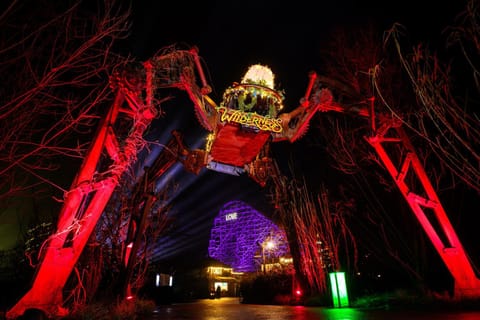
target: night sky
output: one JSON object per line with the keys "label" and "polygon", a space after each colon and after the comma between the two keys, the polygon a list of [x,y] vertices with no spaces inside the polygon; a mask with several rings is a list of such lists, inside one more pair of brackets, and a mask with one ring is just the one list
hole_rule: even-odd
{"label": "night sky", "polygon": [[248,1],[205,1],[189,3],[182,1],[171,1],[167,4],[156,1],[134,2],[133,7],[134,20],[129,52],[141,59],[148,59],[162,47],[176,43],[191,46],[197,46],[208,68],[207,72],[209,81],[214,90],[213,97],[219,99],[224,89],[243,75],[249,65],[256,63],[268,64],[277,76],[277,84],[286,91],[287,104],[296,105],[303,94],[308,80],[308,72],[312,70],[319,72],[318,60],[324,40],[337,28],[361,26],[372,23],[380,30],[389,29],[393,23],[401,23],[407,28],[411,41],[422,40],[431,42],[437,39],[445,26],[453,21],[454,13],[460,13],[463,1],[453,1],[440,4],[432,0],[391,2],[374,0],[366,1],[347,0],[318,2],[314,6],[311,1],[293,1],[287,5],[274,1]]}

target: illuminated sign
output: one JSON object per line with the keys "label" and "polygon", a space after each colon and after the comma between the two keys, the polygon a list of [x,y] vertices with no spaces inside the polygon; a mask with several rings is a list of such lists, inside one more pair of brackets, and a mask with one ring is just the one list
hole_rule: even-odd
{"label": "illuminated sign", "polygon": [[281,119],[275,119],[268,117],[261,116],[254,112],[244,112],[239,110],[229,109],[225,107],[218,107],[217,110],[221,115],[220,122],[233,122],[248,126],[257,128],[264,131],[271,131],[277,133],[282,132]]}
{"label": "illuminated sign", "polygon": [[225,220],[227,221],[236,220],[237,218],[237,212],[233,212],[225,215]]}

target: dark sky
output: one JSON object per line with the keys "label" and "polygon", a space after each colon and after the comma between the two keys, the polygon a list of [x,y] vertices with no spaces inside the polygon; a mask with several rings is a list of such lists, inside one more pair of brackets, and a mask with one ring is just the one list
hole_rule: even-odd
{"label": "dark sky", "polygon": [[[300,0],[284,3],[276,1],[172,1],[168,3],[153,1],[134,1],[133,6],[133,29],[126,50],[142,61],[151,57],[161,48],[174,44],[186,46],[197,46],[207,75],[207,80],[214,90],[210,95],[219,104],[224,89],[241,78],[249,65],[259,63],[270,66],[276,76],[276,84],[285,91],[287,109],[296,107],[307,86],[309,71],[314,70],[320,73],[318,61],[323,41],[338,27],[353,27],[372,23],[382,30],[388,29],[396,22],[404,24],[412,41],[434,42],[438,39],[443,28],[453,21],[454,16],[463,8],[463,1],[403,1],[399,2],[379,1],[358,1],[350,0],[317,2]],[[160,242],[155,259],[165,259],[173,256],[206,255],[210,225],[222,205],[231,200],[244,200],[260,210],[270,210],[262,188],[246,177],[234,177],[210,171],[204,171],[197,177],[183,171],[182,167],[175,167],[175,179],[180,182],[180,190],[173,201],[177,230],[175,235]],[[166,117],[156,130],[165,140],[173,122],[183,118],[176,128],[186,133],[187,142],[194,144],[206,134],[192,118],[193,108],[182,104],[183,111],[174,111]],[[306,146],[294,150],[304,150],[312,162],[312,157],[322,152],[309,147],[304,140],[295,143]],[[297,154],[279,155],[286,158],[305,156]],[[326,170],[323,165],[319,163],[318,170]]]}
{"label": "dark sky", "polygon": [[287,92],[286,101],[296,104],[306,85],[309,71],[318,67],[317,62],[322,44],[335,28],[347,26],[358,26],[373,22],[381,31],[390,28],[394,22],[404,24],[412,38],[432,41],[460,10],[464,1],[455,1],[441,2],[431,0],[421,1],[406,0],[397,2],[373,0],[356,1],[348,0],[314,2],[304,0],[290,1],[286,4],[276,1],[247,1],[171,1],[166,4],[162,1],[136,1],[133,5],[134,19],[131,47],[131,52],[141,59],[148,59],[161,47],[175,43],[197,46],[208,67],[209,80],[219,98],[224,89],[244,73],[248,65],[259,63],[270,65],[277,76],[279,85]]}

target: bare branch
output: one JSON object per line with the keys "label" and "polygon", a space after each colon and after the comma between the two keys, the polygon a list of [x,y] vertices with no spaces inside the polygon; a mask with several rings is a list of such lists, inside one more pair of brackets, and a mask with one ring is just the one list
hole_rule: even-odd
{"label": "bare branch", "polygon": [[[0,131],[0,199],[20,194],[46,183],[63,192],[66,188],[60,185],[63,180],[54,181],[52,170],[61,170],[61,165],[83,157],[105,105],[112,98],[109,86],[109,75],[116,66],[130,59],[116,55],[113,49],[114,44],[128,35],[130,8],[121,6],[116,0],[102,2],[97,8],[78,0],[57,3],[42,1],[25,4],[15,0],[0,18],[2,47],[0,51],[0,70],[7,85],[0,89],[0,120],[2,124]],[[19,176],[25,177],[21,186],[13,182]]]}

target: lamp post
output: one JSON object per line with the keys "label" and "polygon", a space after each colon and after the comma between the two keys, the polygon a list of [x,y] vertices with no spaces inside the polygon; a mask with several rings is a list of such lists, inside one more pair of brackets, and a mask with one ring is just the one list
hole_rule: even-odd
{"label": "lamp post", "polygon": [[262,245],[262,255],[263,263],[262,265],[263,269],[263,273],[267,272],[266,271],[266,262],[265,253],[265,249],[270,250],[271,250],[275,247],[275,243],[271,240],[266,240]]}
{"label": "lamp post", "polygon": [[265,273],[265,247],[262,243],[262,272]]}

